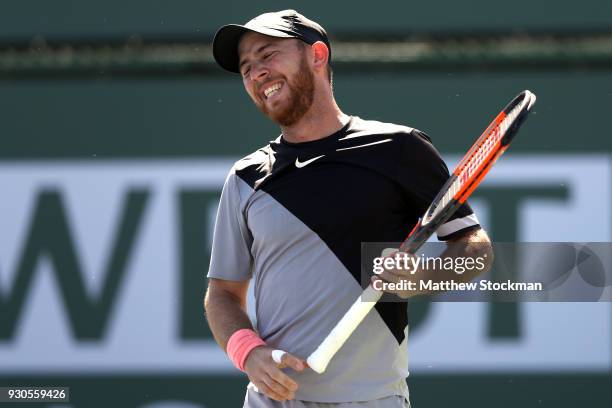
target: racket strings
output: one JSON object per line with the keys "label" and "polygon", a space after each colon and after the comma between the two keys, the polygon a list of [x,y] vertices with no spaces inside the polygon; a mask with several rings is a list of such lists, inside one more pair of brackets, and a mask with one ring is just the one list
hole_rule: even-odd
{"label": "racket strings", "polygon": [[483,140],[469,159],[459,173],[458,179],[463,184],[467,181],[482,167],[483,163],[487,161],[493,152],[496,150],[499,143],[510,127],[515,122],[520,112],[524,109],[525,102],[518,105],[509,112],[506,115],[498,124],[497,126],[493,127]]}
{"label": "racket strings", "polygon": [[525,106],[525,101],[509,111],[501,121],[486,132],[480,143],[477,143],[472,153],[464,162],[458,172],[458,176],[443,196],[438,205],[424,217],[424,224],[433,218],[446,207],[457,194],[467,183],[478,172],[497,149],[501,140]]}
{"label": "racket strings", "polygon": [[462,185],[461,180],[456,179],[449,188],[443,196],[438,205],[431,209],[431,211],[427,213],[422,222],[424,224],[425,224],[438,215],[439,212],[442,211],[458,191],[461,189]]}

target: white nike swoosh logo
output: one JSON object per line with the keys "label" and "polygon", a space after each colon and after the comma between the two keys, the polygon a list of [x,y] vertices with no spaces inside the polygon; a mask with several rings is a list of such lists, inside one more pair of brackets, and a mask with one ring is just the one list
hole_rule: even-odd
{"label": "white nike swoosh logo", "polygon": [[386,139],[384,140],[378,141],[366,144],[355,146],[344,148],[336,149],[336,151],[342,151],[344,150],[355,149],[369,146],[385,143],[392,141],[392,139]]}
{"label": "white nike swoosh logo", "polygon": [[310,159],[303,162],[300,162],[298,158],[296,158],[295,165],[298,168],[302,168],[315,161],[316,160],[321,158],[325,156],[326,155],[322,155]]}

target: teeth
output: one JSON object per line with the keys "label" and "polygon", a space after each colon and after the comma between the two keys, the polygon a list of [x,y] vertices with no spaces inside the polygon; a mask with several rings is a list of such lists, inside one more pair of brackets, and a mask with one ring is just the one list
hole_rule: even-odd
{"label": "teeth", "polygon": [[276,84],[272,86],[266,89],[265,89],[264,93],[267,99],[271,94],[272,94],[279,90],[281,88],[281,84]]}

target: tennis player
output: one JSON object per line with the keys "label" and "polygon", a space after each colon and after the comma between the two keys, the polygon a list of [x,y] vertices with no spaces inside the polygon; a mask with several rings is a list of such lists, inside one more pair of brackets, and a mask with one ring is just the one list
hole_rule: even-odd
{"label": "tennis player", "polygon": [[[332,49],[325,29],[292,9],[260,15],[244,25],[225,25],[217,32],[213,43],[214,57],[221,68],[240,74],[247,94],[263,114],[279,125],[282,134],[260,149],[235,163],[225,182],[215,225],[208,289],[205,300],[206,315],[214,337],[238,369],[244,371],[250,379],[244,404],[247,408],[290,407],[368,407],[391,408],[408,407],[407,368],[407,311],[404,303],[378,303],[330,363],[324,375],[313,372],[304,360],[320,343],[361,292],[360,248],[362,242],[402,242],[449,176],[447,168],[426,134],[410,127],[361,119],[343,113],[333,97],[331,65]],[[465,205],[437,231],[439,239],[463,243],[464,253],[487,250],[471,244],[489,241],[469,206]],[[246,311],[247,288],[253,279],[256,304],[256,324],[253,328]],[[381,279],[392,279],[383,273]]]}

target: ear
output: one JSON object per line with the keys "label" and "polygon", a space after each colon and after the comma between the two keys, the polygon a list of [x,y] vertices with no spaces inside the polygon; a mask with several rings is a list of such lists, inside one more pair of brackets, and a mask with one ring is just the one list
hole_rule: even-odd
{"label": "ear", "polygon": [[318,41],[312,44],[312,48],[314,56],[313,65],[314,63],[315,68],[324,68],[328,64],[329,56],[329,50],[326,44],[322,41]]}

